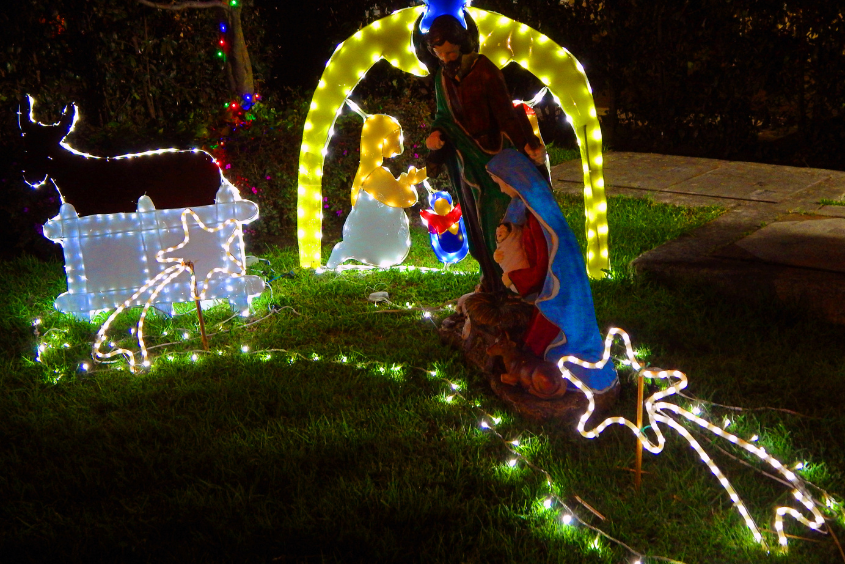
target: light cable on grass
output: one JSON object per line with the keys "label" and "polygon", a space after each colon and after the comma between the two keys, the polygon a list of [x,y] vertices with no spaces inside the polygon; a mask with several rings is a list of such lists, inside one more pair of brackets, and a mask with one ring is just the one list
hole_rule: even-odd
{"label": "light cable on grass", "polygon": [[[567,512],[562,514],[564,518],[568,515],[570,522],[573,520],[615,544],[622,547],[641,562],[646,559],[651,559],[669,562],[673,564],[684,564],[683,562],[664,557],[643,554],[622,541],[611,536],[605,532],[589,523],[575,512],[552,488],[553,481],[551,475],[548,471],[532,462],[514,447],[518,446],[518,441],[507,439],[496,430],[497,418],[467,400],[452,381],[444,377],[437,375],[437,371],[426,370],[418,367],[411,367],[429,375],[433,375],[440,380],[448,384],[454,392],[449,398],[459,397],[475,412],[481,414],[481,420],[480,427],[496,436],[502,443],[506,450],[516,457],[510,461],[520,460],[528,467],[544,476],[550,491],[550,496]],[[606,519],[587,503],[578,496],[574,495],[575,499],[591,513],[603,520]],[[451,398],[448,403],[456,403]],[[493,422],[492,426],[489,422]]]}
{"label": "light cable on grass", "polygon": [[438,273],[443,274],[474,275],[478,275],[479,271],[475,270],[471,271],[466,271],[450,269],[430,267],[396,265],[389,267],[384,267],[369,265],[340,265],[333,269],[322,267],[315,269],[315,273],[319,275],[329,272],[337,274],[342,274],[347,271],[364,273],[379,272],[418,272],[434,274]]}
{"label": "light cable on grass", "polygon": [[[457,300],[450,300],[437,306],[418,306],[420,307],[411,306],[399,309],[382,310],[361,312],[363,314],[403,313],[406,313],[414,311],[421,311],[424,313],[438,312],[451,309],[453,308],[453,304],[457,302]],[[378,303],[386,303],[396,306],[396,304],[387,300]],[[376,302],[374,305],[379,305]]]}
{"label": "light cable on grass", "polygon": [[[678,395],[687,385],[686,376],[682,372],[643,368],[637,361],[628,336],[622,329],[611,329],[606,338],[604,354],[601,360],[595,363],[583,361],[574,356],[564,357],[559,363],[562,377],[570,381],[588,397],[589,406],[578,422],[578,431],[587,438],[595,438],[608,426],[617,424],[629,427],[642,442],[644,448],[655,454],[663,450],[665,439],[658,425],[661,422],[674,429],[689,442],[724,487],[757,541],[765,544],[760,532],[743,503],[725,476],[690,433],[680,423],[669,417],[668,413],[680,416],[748,451],[776,469],[787,481],[782,480],[764,472],[779,482],[793,487],[793,496],[809,511],[813,514],[814,520],[810,521],[792,507],[778,507],[776,512],[775,527],[781,547],[787,545],[787,537],[783,530],[783,516],[789,515],[812,529],[825,533],[821,528],[824,523],[824,518],[816,507],[824,507],[807,493],[804,481],[759,447],[725,431],[677,405],[659,400],[672,395]],[[624,363],[647,377],[675,381],[665,390],[656,392],[646,400],[646,408],[651,424],[641,429],[623,417],[609,417],[588,432],[585,427],[595,408],[594,393],[576,377],[564,367],[564,362],[571,362],[589,368],[601,368],[610,360],[610,347],[618,335],[626,345],[627,358]],[[508,451],[517,457],[510,462],[522,461],[529,467],[545,476],[550,487],[552,482],[550,473],[534,464],[515,449],[491,426],[483,420],[482,427],[489,429],[504,443]],[[577,520],[607,539],[624,547],[637,557],[645,557],[627,545],[588,524],[570,509],[556,494],[552,493],[553,497]],[[256,353],[284,352],[308,360],[318,360],[316,354],[313,359],[308,359],[297,352],[283,349],[267,349]],[[283,309],[294,309],[288,306],[280,309],[275,309],[265,316],[243,326],[246,327],[260,323]],[[174,277],[182,272],[181,264],[162,272],[164,276]],[[456,391],[447,401],[457,397],[465,399],[455,384],[441,377]],[[657,437],[657,444],[653,443],[644,432],[650,426]],[[194,351],[190,358],[195,361],[207,351]],[[103,342],[107,322],[98,337],[97,346]],[[129,358],[130,370],[134,370],[133,355]],[[122,309],[118,308],[108,320],[113,319]],[[494,419],[475,406],[486,418]],[[121,354],[125,349],[119,349],[111,354]],[[719,447],[719,451],[736,459]],[[141,340],[145,361],[147,356]],[[167,284],[167,279],[156,288]],[[363,364],[380,364],[375,361]],[[159,281],[151,281],[150,287]],[[432,371],[416,368],[427,373]],[[142,322],[147,309],[142,314]],[[700,401],[684,395],[688,399]],[[732,409],[742,411],[742,407]],[[666,561],[672,560],[659,558]]]}
{"label": "light cable on grass", "polygon": [[[180,341],[166,342],[151,346],[144,346],[143,350],[145,363],[142,365],[146,368],[151,367],[152,361],[148,354],[150,351],[199,339],[201,336],[186,336]],[[290,310],[296,316],[302,315],[290,306],[271,306],[268,313],[260,318],[240,325],[236,329],[244,329],[263,322],[285,310]],[[118,349],[109,353],[103,354],[97,362],[99,364],[117,364],[120,360],[112,357],[119,355],[122,351],[127,352],[134,357],[132,352],[122,348]],[[106,371],[102,370],[91,370],[86,363],[82,363],[79,369],[90,375]],[[40,362],[40,354],[49,348],[48,344],[38,343],[36,360]],[[239,314],[235,314],[214,325],[220,327],[233,319],[243,317]],[[198,350],[181,351],[194,355],[205,354],[212,351]],[[208,338],[221,334],[231,332],[227,330],[222,330],[207,334]],[[110,322],[126,308],[119,308],[109,317]],[[100,329],[102,334],[98,335],[98,341],[100,345],[105,342],[104,330]],[[130,357],[124,354],[124,358],[130,359],[129,369],[134,373],[136,369]],[[40,335],[37,327],[41,324],[40,318],[37,323],[33,323],[36,337]],[[45,338],[53,331],[61,333],[58,329],[52,328],[43,334]],[[140,339],[144,338],[137,330],[131,333]],[[146,307],[142,313],[142,321],[148,309]],[[158,280],[151,281],[150,287],[156,284]],[[165,271],[168,275],[174,273]]]}
{"label": "light cable on grass", "polygon": [[[294,315],[300,316],[301,314],[292,307],[288,306],[277,307],[273,306],[265,316],[249,322],[241,324],[237,329],[242,329],[256,325],[278,314],[287,309],[290,309]],[[169,342],[147,347],[147,351],[173,345],[180,344],[180,342]],[[240,316],[238,313],[221,322],[214,325],[218,327],[231,320]],[[207,334],[208,338],[221,334],[230,332],[225,330],[222,330]],[[186,342],[195,340],[200,338],[199,335],[182,340],[181,342]]]}
{"label": "light cable on grass", "polygon": [[[686,429],[667,415],[667,411],[683,417],[749,451],[771,465],[785,477],[786,481],[764,472],[764,474],[794,488],[793,494],[815,517],[814,521],[810,521],[790,507],[777,507],[776,524],[780,545],[785,546],[787,537],[783,531],[783,516],[787,514],[811,528],[826,533],[820,529],[825,519],[815,507],[822,505],[806,492],[803,481],[762,449],[727,432],[679,406],[657,400],[680,392],[686,385],[686,376],[678,371],[669,372],[658,369],[644,369],[637,362],[627,334],[618,329],[612,329],[606,338],[604,358],[597,363],[588,363],[574,357],[567,357],[561,361],[562,376],[571,381],[588,396],[589,407],[579,421],[578,430],[584,437],[591,438],[598,436],[608,425],[617,424],[627,426],[641,437],[645,448],[655,454],[662,451],[666,441],[656,423],[664,423],[675,430],[689,442],[727,491],[758,542],[765,542],[745,506],[725,476]],[[599,368],[609,361],[611,347],[615,335],[620,335],[627,346],[628,358],[626,364],[652,378],[677,378],[677,382],[666,390],[653,394],[646,402],[652,429],[658,437],[656,445],[643,433],[647,427],[638,430],[630,421],[620,417],[607,418],[591,431],[585,431],[584,426],[594,410],[595,405],[592,392],[567,370],[563,368],[563,361],[573,362],[589,368]],[[542,473],[551,487],[551,474],[534,464],[515,449],[483,418],[481,427],[492,430],[515,457],[512,462],[520,460],[534,470]],[[283,352],[308,360],[315,360],[320,357],[308,358],[295,351],[280,349],[266,349],[255,353]],[[456,397],[465,399],[455,383],[441,377],[443,381],[447,382],[455,393],[446,399],[449,403]],[[596,532],[630,551],[638,557],[643,555],[596,528]],[[569,511],[573,518],[586,525],[582,519],[569,509],[557,495],[553,494],[559,503]],[[249,324],[254,325],[274,315],[278,311],[271,311],[268,315]],[[194,361],[207,351],[194,351],[190,358]],[[494,417],[473,406],[483,417],[492,421]],[[374,361],[361,365],[381,364]],[[426,373],[430,371],[414,367]]]}
{"label": "light cable on grass", "polygon": [[679,392],[678,391],[677,395],[692,401],[734,411],[741,412],[775,411],[781,412],[800,417],[810,419],[820,419],[817,417],[805,415],[795,411],[783,408],[767,407],[746,408],[742,407],[725,405],[702,399]]}
{"label": "light cable on grass", "polygon": [[[792,487],[791,483],[770,473],[760,469],[720,447],[709,437],[705,437],[709,444],[726,456],[740,464],[745,466],[779,483],[788,487]],[[812,487],[822,493],[826,499],[831,500],[832,496],[825,490],[808,480],[799,476],[798,478],[803,485]],[[816,506],[826,509],[830,509],[830,505],[821,503],[820,500],[812,499]],[[833,533],[832,529],[827,525],[826,533]],[[825,521],[830,521],[836,519],[829,517],[825,517]],[[694,433],[701,435],[700,431],[693,430]],[[805,538],[803,537],[794,537],[797,538]]]}

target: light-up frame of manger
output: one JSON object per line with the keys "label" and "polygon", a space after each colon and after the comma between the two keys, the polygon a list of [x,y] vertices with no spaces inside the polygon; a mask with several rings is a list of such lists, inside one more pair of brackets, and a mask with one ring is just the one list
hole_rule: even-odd
{"label": "light-up frame of manger", "polygon": [[[304,127],[298,174],[298,238],[301,267],[318,269],[321,265],[322,213],[322,175],[329,144],[334,133],[334,124],[350,94],[372,66],[383,58],[399,69],[418,76],[425,76],[429,73],[416,57],[412,41],[414,24],[426,7],[420,6],[400,10],[365,27],[337,47],[328,63],[314,94]],[[466,8],[479,28],[480,51],[501,68],[514,61],[535,75],[546,85],[574,128],[578,140],[583,165],[587,246],[587,272],[591,278],[603,278],[609,269],[607,207],[602,170],[602,137],[591,88],[582,66],[569,52],[538,31],[502,15],[476,8]]]}

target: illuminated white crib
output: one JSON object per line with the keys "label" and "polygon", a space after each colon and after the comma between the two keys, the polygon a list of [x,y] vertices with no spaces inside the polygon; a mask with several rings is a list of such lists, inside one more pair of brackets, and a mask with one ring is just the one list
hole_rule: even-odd
{"label": "illuminated white crib", "polygon": [[[44,224],[43,235],[63,246],[68,290],[55,300],[56,309],[85,320],[95,313],[121,306],[158,275],[180,259],[193,262],[196,271],[197,289],[204,301],[226,299],[235,311],[248,313],[249,305],[266,287],[261,277],[246,274],[242,225],[258,219],[258,206],[253,202],[241,199],[232,185],[225,181],[216,195],[215,204],[186,209],[156,210],[151,199],[144,195],[139,200],[136,212],[96,215],[80,217],[70,203],[63,204],[58,215]],[[186,271],[161,286],[159,294],[150,300],[156,286],[152,286],[129,301],[128,307],[144,306],[149,300],[155,308],[170,315],[174,303],[193,302],[190,271]]]}

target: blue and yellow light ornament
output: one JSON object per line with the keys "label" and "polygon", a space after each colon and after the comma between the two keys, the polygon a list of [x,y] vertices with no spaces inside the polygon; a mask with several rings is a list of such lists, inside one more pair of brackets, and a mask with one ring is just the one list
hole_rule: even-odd
{"label": "blue and yellow light ornament", "polygon": [[437,257],[439,261],[447,265],[457,263],[467,256],[469,250],[467,233],[459,204],[453,206],[453,200],[449,193],[444,191],[430,192],[428,200],[429,208],[420,211],[421,219],[429,231],[432,250]]}

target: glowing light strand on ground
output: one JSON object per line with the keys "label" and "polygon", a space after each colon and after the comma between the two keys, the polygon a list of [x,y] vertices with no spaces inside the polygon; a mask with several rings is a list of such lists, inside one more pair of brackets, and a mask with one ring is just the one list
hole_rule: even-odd
{"label": "glowing light strand on ground", "polygon": [[[514,469],[521,462],[531,469],[540,473],[545,477],[549,492],[542,503],[546,509],[550,509],[555,501],[563,509],[560,513],[560,520],[563,525],[568,526],[579,524],[611,542],[622,547],[635,557],[640,564],[648,558],[652,558],[677,564],[684,563],[660,556],[648,556],[636,550],[624,542],[607,534],[584,519],[559,495],[554,490],[552,477],[550,472],[534,463],[518,449],[525,444],[519,439],[509,439],[500,434],[497,427],[502,421],[501,417],[485,412],[477,402],[472,402],[461,393],[463,383],[453,381],[446,377],[441,375],[437,369],[428,371],[417,369],[428,373],[431,378],[439,379],[448,385],[449,391],[443,394],[442,399],[445,403],[452,405],[466,404],[471,410],[480,414],[479,426],[482,431],[489,432],[500,440],[511,456],[504,464],[510,469]],[[602,520],[606,519],[580,497],[575,494],[574,499],[591,513]]]}
{"label": "glowing light strand on ground", "polygon": [[[409,367],[424,373],[429,377],[437,379],[447,384],[449,391],[441,396],[445,403],[457,405],[464,404],[481,414],[479,426],[483,431],[489,431],[504,443],[506,450],[513,456],[504,464],[512,469],[520,462],[545,476],[550,492],[541,502],[544,507],[549,510],[556,503],[564,510],[561,514],[561,524],[569,526],[576,522],[629,551],[641,563],[649,559],[654,559],[671,562],[680,562],[668,558],[643,554],[621,541],[610,536],[581,518],[552,488],[553,481],[549,472],[533,463],[518,450],[523,445],[519,439],[508,439],[501,435],[496,427],[502,422],[501,417],[485,412],[478,403],[467,399],[461,392],[465,386],[464,382],[455,381],[443,376],[437,368],[429,369]],[[292,363],[299,359],[305,361],[329,361],[314,353],[309,354],[283,349],[266,349],[251,351],[248,345],[242,345],[239,349],[242,354],[252,354],[258,356],[265,362],[274,358],[274,353],[283,353],[289,355],[288,362]],[[359,362],[342,353],[335,362],[342,364],[352,364],[360,368],[376,364],[381,375],[401,373],[403,366],[394,364],[389,366],[379,361]],[[622,364],[630,364],[636,369],[641,369],[636,361],[626,334],[620,330],[612,330],[608,335],[605,354],[602,362],[609,360],[609,347],[614,335],[621,335],[627,346],[628,360],[623,360]],[[175,360],[179,354],[189,354],[191,362],[197,362],[201,355],[222,355],[224,351],[218,350],[211,351],[196,350],[180,353],[170,353],[163,357],[170,361]],[[804,517],[793,509],[784,507],[777,510],[782,524],[782,516],[788,514],[797,518]],[[799,491],[795,497],[809,508],[815,500]],[[576,494],[575,499],[589,511],[601,519],[606,519]],[[827,508],[834,508],[839,506],[828,493],[823,491]],[[34,333],[39,337],[42,319],[33,320]],[[265,316],[244,326],[254,325],[281,311],[275,310]],[[586,366],[597,366],[601,363],[586,363],[570,358],[569,361],[578,362]],[[741,443],[730,439],[730,433],[719,433],[735,444]],[[44,333],[45,337],[58,329],[50,329]],[[672,404],[666,404],[674,407],[676,412],[685,411]],[[776,529],[782,535],[782,525]],[[791,483],[799,479],[793,475]],[[681,432],[684,428],[672,426]],[[165,343],[152,348],[167,346]],[[700,402],[697,398],[689,398],[693,401]],[[592,406],[585,415],[591,413]],[[808,482],[801,480],[801,482],[812,485]],[[714,425],[715,431],[720,429]],[[299,315],[294,309],[294,314]]]}
{"label": "glowing light strand on ground", "polygon": [[[664,412],[672,412],[746,450],[777,470],[793,487],[792,495],[814,516],[812,522],[792,507],[776,507],[775,526],[780,546],[786,547],[788,541],[783,531],[783,518],[787,514],[811,529],[823,532],[824,518],[811,495],[807,492],[800,479],[784,465],[760,447],[720,428],[675,404],[659,400],[676,394],[686,387],[688,382],[685,373],[675,370],[645,369],[637,361],[628,336],[623,330],[615,328],[608,331],[603,358],[594,364],[571,356],[562,358],[559,363],[563,377],[571,382],[586,395],[589,403],[587,410],[580,418],[577,427],[580,434],[587,438],[595,438],[611,425],[622,425],[632,430],[649,452],[659,455],[665,444],[665,438],[658,424],[663,423],[676,430],[698,454],[726,491],[756,540],[764,545],[762,534],[738,494],[719,468],[690,433],[677,421],[667,416]],[[649,426],[657,436],[656,444],[632,422],[622,417],[607,418],[590,430],[586,430],[586,423],[594,413],[595,407],[594,392],[563,366],[566,361],[588,368],[601,368],[609,361],[611,348],[616,336],[621,337],[626,347],[627,361],[634,370],[642,372],[645,377],[675,381],[666,390],[658,391],[645,400],[645,409],[649,419]]]}

